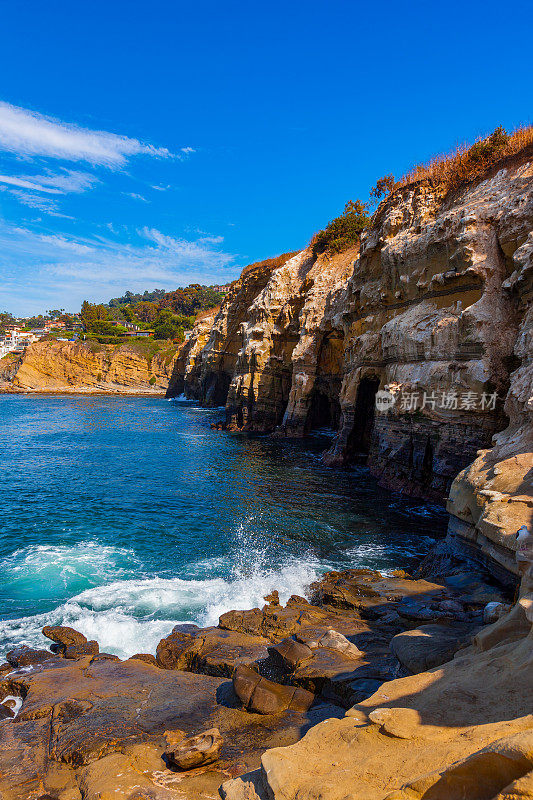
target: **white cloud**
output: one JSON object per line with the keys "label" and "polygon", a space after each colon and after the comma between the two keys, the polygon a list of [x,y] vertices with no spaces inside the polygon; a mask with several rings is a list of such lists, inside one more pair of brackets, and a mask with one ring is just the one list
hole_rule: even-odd
{"label": "white cloud", "polygon": [[43,211],[50,214],[55,214],[57,211],[57,206],[56,201],[48,197],[42,197],[41,195],[28,191],[13,189],[10,193],[17,198],[19,202],[29,207]]}
{"label": "white cloud", "polygon": [[142,195],[137,193],[131,192],[122,192],[123,195],[129,197],[133,199],[142,201],[146,203],[151,202]]}
{"label": "white cloud", "polygon": [[75,240],[68,239],[59,235],[44,235],[37,235],[41,242],[55,246],[61,249],[80,254],[85,254],[93,252],[94,248],[90,247]]}
{"label": "white cloud", "polygon": [[100,303],[127,290],[138,291],[160,287],[171,289],[191,283],[221,283],[231,279],[236,271],[234,256],[201,239],[191,241],[169,236],[153,228],[144,228],[133,243],[123,243],[104,237],[86,238],[32,231],[28,228],[11,226],[0,220],[0,250],[2,254],[2,281],[0,285],[0,306],[18,314],[39,313],[52,302],[55,306],[77,310],[85,297]]}
{"label": "white cloud", "polygon": [[[0,149],[21,156],[31,157],[40,156],[76,161],[82,161],[111,168],[122,167],[129,157],[142,154],[164,158],[173,157],[167,149],[143,143],[136,139],[103,131],[95,131],[49,117],[0,101]],[[182,148],[181,152],[185,154],[192,152],[192,148]]]}
{"label": "white cloud", "polygon": [[206,235],[201,237],[200,242],[207,244],[219,244],[223,242],[225,237],[221,236]]}
{"label": "white cloud", "polygon": [[189,155],[196,152],[197,151],[193,148],[188,146],[186,147],[182,147],[180,151],[182,153],[185,155]]}
{"label": "white cloud", "polygon": [[176,238],[166,235],[154,228],[144,227],[139,231],[139,235],[150,241],[154,242],[158,247],[164,251],[168,251],[175,254],[181,258],[186,259],[193,263],[200,262],[205,258],[206,253],[211,252],[210,245],[223,243],[223,237],[216,237],[204,236],[194,241]]}
{"label": "white cloud", "polygon": [[68,192],[82,192],[92,187],[98,180],[95,176],[88,173],[80,172],[72,170],[65,170],[58,174],[51,174],[30,176],[26,175],[20,176],[10,176],[0,174],[0,183],[6,184],[35,191],[51,194],[64,194]]}

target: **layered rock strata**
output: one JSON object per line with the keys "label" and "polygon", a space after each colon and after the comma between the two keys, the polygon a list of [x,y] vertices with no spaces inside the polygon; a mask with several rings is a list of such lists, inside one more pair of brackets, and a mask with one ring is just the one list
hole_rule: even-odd
{"label": "layered rock strata", "polygon": [[151,393],[162,394],[167,390],[174,366],[177,348],[169,346],[166,351],[157,352],[152,356],[137,352],[135,347],[127,344],[120,346],[52,341],[41,341],[28,346],[16,362],[10,359],[3,370],[0,362],[0,389],[17,392],[25,391],[36,392],[78,392],[82,391],[132,393]]}
{"label": "layered rock strata", "polygon": [[[335,436],[325,459],[336,464],[364,460],[385,487],[444,503],[458,473],[479,458],[457,481],[450,496],[451,534],[472,556],[496,564],[502,579],[515,572],[512,537],[521,523],[531,523],[532,411],[533,384],[531,374],[533,211],[533,159],[530,147],[496,166],[483,177],[445,197],[439,187],[423,181],[399,189],[380,205],[369,230],[363,234],[360,249],[316,259],[306,249],[276,267],[257,265],[235,283],[212,322],[198,326],[176,366],[169,393],[176,388],[208,405],[225,405],[224,428],[300,436],[322,427],[334,428]],[[376,411],[376,392],[389,391],[387,412]]]}

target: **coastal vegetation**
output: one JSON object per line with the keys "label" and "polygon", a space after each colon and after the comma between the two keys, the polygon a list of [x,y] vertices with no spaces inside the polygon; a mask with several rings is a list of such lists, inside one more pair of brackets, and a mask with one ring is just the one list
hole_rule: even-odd
{"label": "coastal vegetation", "polygon": [[271,258],[266,259],[262,261],[254,262],[246,266],[241,273],[241,278],[256,270],[267,271],[271,271],[283,265],[288,260],[298,254],[299,251],[290,251]]}
{"label": "coastal vegetation", "polygon": [[369,194],[369,199],[366,203],[359,200],[347,202],[342,214],[330,221],[324,230],[317,232],[313,237],[310,244],[315,257],[323,253],[330,255],[344,251],[359,243],[362,232],[372,224],[372,216],[367,213],[371,207],[386,199],[398,189],[424,181],[430,181],[443,190],[444,195],[462,184],[467,183],[480,177],[489,169],[505,158],[515,154],[533,144],[533,125],[520,127],[509,133],[500,125],[490,135],[478,138],[472,145],[462,144],[449,153],[434,156],[428,163],[416,165],[404,175],[397,180],[392,173],[379,178]]}
{"label": "coastal vegetation", "polygon": [[533,144],[533,124],[516,128],[513,132],[508,133],[502,126],[498,126],[489,136],[481,137],[472,145],[462,144],[449,153],[435,156],[426,164],[418,164],[398,180],[394,185],[393,190],[423,180],[430,180],[442,186],[447,190],[451,190],[461,184],[478,178],[488,169],[504,158],[515,154]]}
{"label": "coastal vegetation", "polygon": [[312,251],[315,257],[323,253],[339,253],[358,243],[362,232],[368,227],[370,220],[366,213],[370,205],[357,200],[347,202],[342,214],[328,223],[325,229],[316,233],[311,242]]}
{"label": "coastal vegetation", "polygon": [[192,328],[197,315],[218,305],[224,296],[221,287],[205,286],[194,284],[168,293],[163,290],[146,291],[142,294],[135,294],[128,291],[123,296],[111,299],[108,304],[93,304],[86,300],[82,304],[80,315],[87,338],[94,338],[104,344],[121,344],[133,326],[140,331],[147,331],[154,339],[171,340],[177,343],[184,341],[184,331]]}

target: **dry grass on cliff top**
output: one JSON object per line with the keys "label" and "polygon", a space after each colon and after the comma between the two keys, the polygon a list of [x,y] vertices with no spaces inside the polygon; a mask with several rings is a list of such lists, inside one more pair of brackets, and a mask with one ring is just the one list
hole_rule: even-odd
{"label": "dry grass on cliff top", "polygon": [[393,190],[424,180],[430,180],[450,190],[465,182],[479,177],[488,169],[504,158],[517,153],[533,143],[533,125],[529,125],[518,128],[509,134],[500,126],[491,135],[479,138],[473,145],[463,144],[450,153],[437,155],[431,159],[430,163],[417,165],[393,184]]}
{"label": "dry grass on cliff top", "polygon": [[195,324],[211,316],[216,316],[216,315],[220,309],[220,305],[212,308],[202,310],[197,313],[195,317]]}
{"label": "dry grass on cliff top", "polygon": [[253,263],[248,265],[243,269],[240,277],[242,278],[251,272],[256,270],[261,271],[265,270],[272,271],[280,267],[288,260],[298,254],[299,251],[291,251],[272,258],[267,259],[263,261]]}

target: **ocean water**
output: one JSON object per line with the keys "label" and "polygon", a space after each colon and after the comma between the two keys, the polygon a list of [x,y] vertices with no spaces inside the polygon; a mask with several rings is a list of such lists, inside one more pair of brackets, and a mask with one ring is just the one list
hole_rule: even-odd
{"label": "ocean water", "polygon": [[445,530],[446,518],[442,510],[381,491],[365,467],[330,469],[321,464],[320,455],[330,440],[327,430],[301,442],[211,431],[210,424],[223,416],[220,409],[203,409],[188,401],[140,397],[2,395],[0,403],[0,655],[19,643],[42,646],[47,642],[39,631],[46,624],[69,624],[100,643],[102,649],[124,657],[137,652],[154,652],[158,642],[177,622],[192,621],[202,625],[215,624],[223,611],[262,605],[264,594],[277,587],[284,602],[291,594],[305,595],[311,582],[330,568],[369,567],[385,571],[398,567],[409,568]]}

